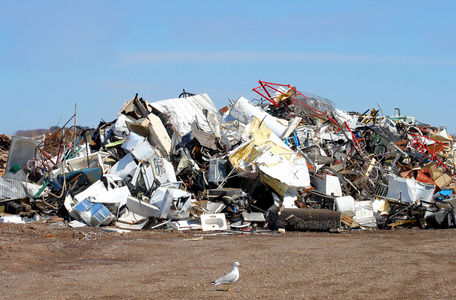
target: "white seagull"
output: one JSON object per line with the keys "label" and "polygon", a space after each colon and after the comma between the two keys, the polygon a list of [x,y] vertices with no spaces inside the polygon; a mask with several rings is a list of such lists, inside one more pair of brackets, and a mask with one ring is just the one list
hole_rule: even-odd
{"label": "white seagull", "polygon": [[234,262],[232,271],[220,278],[210,283],[213,285],[225,284],[227,287],[227,291],[231,292],[229,285],[230,284],[236,282],[239,278],[239,271],[238,266],[240,266],[240,263],[238,262]]}

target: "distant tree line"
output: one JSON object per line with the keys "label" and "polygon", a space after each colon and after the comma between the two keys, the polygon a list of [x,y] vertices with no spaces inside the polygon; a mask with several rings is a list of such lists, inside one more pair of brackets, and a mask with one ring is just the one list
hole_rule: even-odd
{"label": "distant tree line", "polygon": [[[20,130],[15,132],[14,135],[24,137],[36,137],[38,136],[56,132],[57,131],[61,129],[61,127],[57,126],[53,126],[48,129],[40,129],[24,130]],[[88,129],[91,127],[83,126],[76,126],[80,129]]]}

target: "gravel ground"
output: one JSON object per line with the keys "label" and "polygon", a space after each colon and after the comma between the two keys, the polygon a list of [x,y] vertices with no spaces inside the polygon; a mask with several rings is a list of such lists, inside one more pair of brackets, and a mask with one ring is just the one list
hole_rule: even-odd
{"label": "gravel ground", "polygon": [[[0,281],[2,299],[70,299],[85,298],[108,299],[284,299],[399,299],[454,299],[456,295],[456,274],[455,255],[456,229],[438,230],[399,229],[387,231],[351,231],[336,233],[289,232],[283,234],[275,234],[271,232],[264,234],[212,235],[200,231],[188,232],[172,232],[160,230],[149,230],[126,233],[106,232],[98,228],[58,228],[58,223],[44,223],[36,222],[23,225],[0,223],[0,250],[2,254]],[[233,261],[241,262],[239,281],[231,285],[232,293],[227,292],[225,285],[213,286],[208,283],[230,271]]]}

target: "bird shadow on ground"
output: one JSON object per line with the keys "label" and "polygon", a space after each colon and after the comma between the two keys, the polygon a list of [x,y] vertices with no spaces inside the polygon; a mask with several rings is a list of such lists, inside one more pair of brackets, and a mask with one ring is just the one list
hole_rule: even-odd
{"label": "bird shadow on ground", "polygon": [[223,292],[230,292],[228,290],[224,289],[216,289],[216,291]]}

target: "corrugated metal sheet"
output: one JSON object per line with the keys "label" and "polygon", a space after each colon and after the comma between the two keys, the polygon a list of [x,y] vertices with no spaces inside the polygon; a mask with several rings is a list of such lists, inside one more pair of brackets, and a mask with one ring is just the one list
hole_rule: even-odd
{"label": "corrugated metal sheet", "polygon": [[23,198],[27,197],[26,189],[25,189],[23,184],[22,182],[17,180],[0,177],[0,200],[9,199],[14,199]]}

